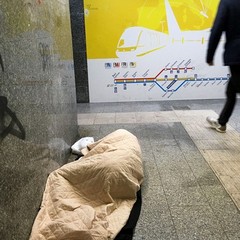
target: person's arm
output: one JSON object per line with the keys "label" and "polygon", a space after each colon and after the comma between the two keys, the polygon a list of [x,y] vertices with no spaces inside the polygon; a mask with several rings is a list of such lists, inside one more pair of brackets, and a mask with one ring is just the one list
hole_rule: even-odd
{"label": "person's arm", "polygon": [[218,8],[217,14],[214,21],[213,27],[212,27],[210,36],[208,46],[206,61],[209,65],[213,65],[213,59],[223,31],[225,30],[225,26],[227,19],[227,8],[226,4],[224,0],[221,0],[221,1]]}

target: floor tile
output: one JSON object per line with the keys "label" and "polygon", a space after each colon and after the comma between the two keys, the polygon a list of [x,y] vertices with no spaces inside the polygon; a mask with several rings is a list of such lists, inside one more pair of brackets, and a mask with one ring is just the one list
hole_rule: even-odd
{"label": "floor tile", "polygon": [[[240,201],[239,197],[240,191],[240,137],[238,132],[234,130],[231,126],[228,126],[228,129],[226,133],[219,133],[216,131],[205,127],[200,123],[195,124],[191,123],[187,120],[187,115],[190,118],[191,111],[185,111],[185,113],[181,112],[176,113],[185,117],[183,124],[191,138],[192,138],[205,159],[227,191],[239,209],[240,209]],[[200,110],[193,113],[197,118],[198,113],[200,119],[203,115],[203,114],[207,115],[207,111]]]}
{"label": "floor tile", "polygon": [[[137,103],[97,104],[83,105],[84,110],[79,111],[78,119],[80,136],[93,136],[96,140],[119,128],[123,128],[133,133],[139,140],[141,147],[145,178],[142,187],[142,211],[136,227],[133,240],[183,240],[187,239],[212,240],[226,239],[231,240],[240,239],[240,212],[235,202],[239,202],[239,156],[240,106],[236,105],[235,111],[228,125],[226,134],[221,134],[210,128],[205,120],[207,116],[217,117],[224,103],[224,100],[195,100],[193,101],[167,101],[148,103],[141,102]],[[114,113],[115,115],[104,115]]]}
{"label": "floor tile", "polygon": [[219,224],[218,220],[215,216],[211,208],[206,206],[185,206],[181,207],[177,207],[171,208],[171,212],[173,217],[174,225],[175,225],[179,240],[188,240],[197,239],[201,240],[204,239],[219,240],[219,239],[223,240],[228,239],[225,233]]}

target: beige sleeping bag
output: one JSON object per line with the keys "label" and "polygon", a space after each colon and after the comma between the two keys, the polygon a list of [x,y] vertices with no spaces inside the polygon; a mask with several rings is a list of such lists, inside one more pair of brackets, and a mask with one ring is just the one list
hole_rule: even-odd
{"label": "beige sleeping bag", "polygon": [[119,129],[100,140],[88,146],[83,152],[84,156],[81,159],[65,165],[51,173],[48,178],[42,202],[41,208],[35,220],[30,238],[30,240],[99,240],[114,239],[127,221],[131,210],[136,200],[136,194],[143,180],[143,171],[141,157],[141,150],[137,138],[129,132],[123,129]]}

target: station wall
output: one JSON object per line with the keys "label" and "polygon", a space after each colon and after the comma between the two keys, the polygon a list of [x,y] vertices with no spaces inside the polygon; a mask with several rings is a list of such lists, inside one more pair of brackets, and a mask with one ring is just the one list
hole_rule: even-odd
{"label": "station wall", "polygon": [[149,101],[195,99],[208,99],[223,98],[225,86],[229,78],[228,68],[222,65],[222,54],[224,42],[224,36],[221,40],[215,58],[215,66],[209,67],[205,62],[207,48],[210,32],[215,16],[219,0],[206,1],[192,0],[150,0],[130,1],[126,0],[118,1],[104,0],[100,1],[84,0],[84,8],[87,52],[88,74],[90,102],[113,102],[136,101]]}

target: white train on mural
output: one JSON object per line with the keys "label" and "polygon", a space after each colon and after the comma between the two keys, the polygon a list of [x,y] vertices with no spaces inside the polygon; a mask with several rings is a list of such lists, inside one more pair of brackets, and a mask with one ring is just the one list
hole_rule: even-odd
{"label": "white train on mural", "polygon": [[127,57],[125,56],[132,57],[138,57],[154,51],[160,49],[168,44],[169,38],[170,37],[166,34],[158,31],[151,30],[143,27],[130,27],[125,30],[122,35],[118,43],[116,54],[119,57]]}
{"label": "white train on mural", "polygon": [[143,56],[149,53],[160,49],[170,44],[180,43],[182,44],[186,43],[191,44],[205,44],[208,40],[210,32],[210,29],[199,30],[191,31],[181,31],[168,0],[165,0],[165,4],[167,17],[168,29],[168,34],[161,32],[142,27],[130,27],[124,30],[119,40],[117,45],[116,54],[119,58],[124,57],[138,57]]}

